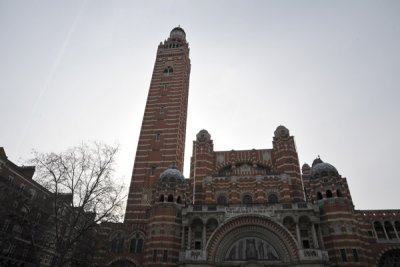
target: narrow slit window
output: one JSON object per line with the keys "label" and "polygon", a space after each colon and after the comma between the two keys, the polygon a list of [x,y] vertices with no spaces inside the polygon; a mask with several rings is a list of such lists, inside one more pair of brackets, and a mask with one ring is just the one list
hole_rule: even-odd
{"label": "narrow slit window", "polygon": [[150,175],[153,176],[155,175],[156,171],[156,166],[152,166],[150,171]]}
{"label": "narrow slit window", "polygon": [[164,250],[163,255],[163,262],[167,262],[168,256],[168,250]]}
{"label": "narrow slit window", "polygon": [[347,262],[347,258],[346,251],[345,249],[340,249],[340,251],[341,257],[343,262]]}
{"label": "narrow slit window", "polygon": [[157,250],[154,250],[153,253],[153,262],[156,262],[157,260]]}

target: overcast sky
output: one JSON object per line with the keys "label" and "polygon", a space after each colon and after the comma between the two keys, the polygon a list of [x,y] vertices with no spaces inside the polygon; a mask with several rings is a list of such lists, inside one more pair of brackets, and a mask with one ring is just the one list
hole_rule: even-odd
{"label": "overcast sky", "polygon": [[196,132],[204,128],[211,133],[215,150],[272,148],[272,137],[277,126],[285,125],[295,137],[301,165],[305,163],[310,164],[318,156],[335,166],[341,175],[347,178],[355,206],[359,209],[379,209],[400,208],[400,139],[400,1],[299,1],[145,1],[67,0],[32,1],[0,0],[0,146],[4,146],[10,160],[20,163],[29,158],[32,149],[44,152],[61,151],[85,141],[94,140],[120,145],[121,149],[118,159],[118,177],[128,184],[132,170],[140,127],[158,44],[167,38],[171,29],[179,24],[186,32],[190,46],[191,70],[186,146],[185,177],[189,172],[189,161]]}

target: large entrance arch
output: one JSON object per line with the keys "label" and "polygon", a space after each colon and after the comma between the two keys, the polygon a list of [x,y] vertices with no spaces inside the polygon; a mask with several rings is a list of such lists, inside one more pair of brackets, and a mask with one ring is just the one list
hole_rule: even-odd
{"label": "large entrance arch", "polygon": [[134,262],[135,261],[130,259],[124,258],[119,258],[110,262],[105,266],[110,267],[139,267],[139,265]]}
{"label": "large entrance arch", "polygon": [[243,215],[235,217],[220,225],[210,238],[206,248],[207,252],[207,261],[217,264],[226,264],[246,266],[255,266],[259,263],[264,263],[270,266],[286,263],[295,262],[299,260],[297,243],[287,229],[281,225],[266,217],[258,215]]}
{"label": "large entrance arch", "polygon": [[399,267],[400,265],[400,249],[393,249],[384,253],[381,257],[378,264],[378,267]]}

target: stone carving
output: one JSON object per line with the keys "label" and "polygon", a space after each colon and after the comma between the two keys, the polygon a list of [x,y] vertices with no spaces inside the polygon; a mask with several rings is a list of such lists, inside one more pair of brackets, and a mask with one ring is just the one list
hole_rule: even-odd
{"label": "stone carving", "polygon": [[196,260],[201,256],[201,252],[199,251],[191,251],[190,257],[192,258],[190,259]]}
{"label": "stone carving", "polygon": [[266,241],[259,238],[245,238],[235,242],[228,250],[228,252],[225,257],[225,260],[233,261],[254,260],[265,260],[274,261],[279,260],[279,256],[273,246]]}
{"label": "stone carving", "polygon": [[271,163],[271,151],[264,151],[262,154],[263,161],[270,163]]}
{"label": "stone carving", "polygon": [[251,166],[247,164],[242,164],[240,167],[240,174],[245,175],[249,175],[251,171]]}
{"label": "stone carving", "polygon": [[257,259],[258,257],[255,245],[255,240],[253,239],[246,239],[246,259],[249,260],[253,259]]}
{"label": "stone carving", "polygon": [[255,214],[262,215],[268,217],[274,217],[275,215],[273,210],[269,207],[250,207],[242,206],[240,207],[226,207],[225,210],[225,217],[227,218],[231,218],[237,216],[239,216],[245,214]]}
{"label": "stone carving", "polygon": [[185,250],[180,253],[180,256],[179,256],[182,261],[184,260],[197,261],[202,261],[206,260],[206,252],[202,250]]}
{"label": "stone carving", "polygon": [[217,155],[217,163],[219,164],[223,164],[225,162],[225,158],[224,154],[220,153],[218,154]]}

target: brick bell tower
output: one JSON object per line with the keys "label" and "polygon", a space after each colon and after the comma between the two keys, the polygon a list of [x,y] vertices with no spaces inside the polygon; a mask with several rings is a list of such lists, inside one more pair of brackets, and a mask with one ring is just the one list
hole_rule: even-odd
{"label": "brick bell tower", "polygon": [[141,128],[132,175],[125,217],[125,223],[141,223],[146,219],[146,211],[150,208],[150,204],[153,197],[152,193],[162,171],[172,166],[181,172],[183,171],[186,126],[190,69],[189,49],[184,29],[177,27],[172,30],[168,39],[159,44]]}

